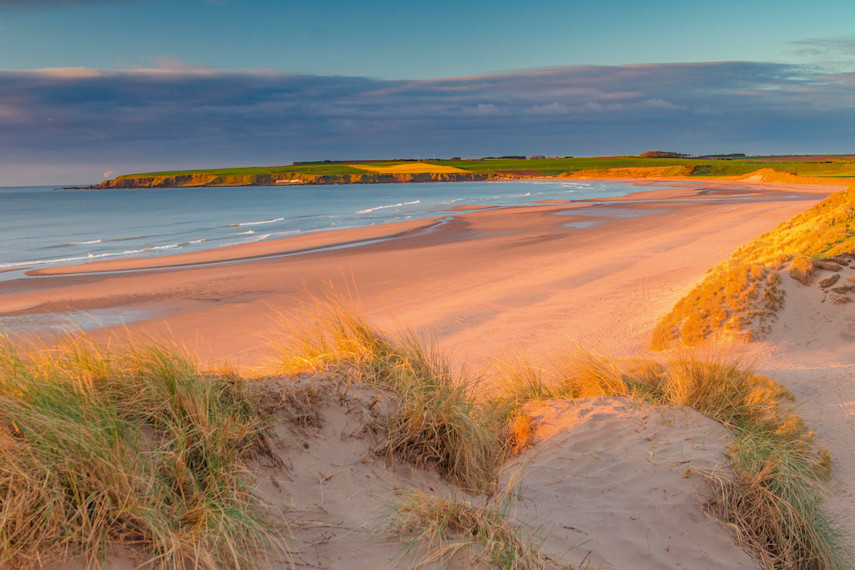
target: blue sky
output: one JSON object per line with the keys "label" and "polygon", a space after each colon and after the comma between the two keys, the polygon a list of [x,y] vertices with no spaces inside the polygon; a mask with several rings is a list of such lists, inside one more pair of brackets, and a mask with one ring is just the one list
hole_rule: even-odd
{"label": "blue sky", "polygon": [[286,163],[306,159],[511,154],[597,155],[662,149],[693,153],[732,152],[762,153],[851,152],[855,133],[855,35],[855,2],[722,1],[705,3],[620,1],[454,2],[211,0],[0,0],[0,185],[89,183],[105,175],[174,168]]}

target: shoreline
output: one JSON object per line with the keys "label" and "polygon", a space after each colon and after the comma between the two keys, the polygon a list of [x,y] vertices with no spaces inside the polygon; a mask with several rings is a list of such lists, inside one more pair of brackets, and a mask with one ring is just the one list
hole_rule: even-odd
{"label": "shoreline", "polygon": [[96,336],[108,338],[118,330],[174,338],[197,352],[203,360],[258,363],[267,347],[263,337],[275,324],[275,311],[294,313],[313,295],[322,297],[329,288],[355,293],[369,316],[394,329],[404,326],[436,337],[437,343],[454,348],[461,358],[472,359],[506,350],[508,346],[536,347],[545,353],[557,344],[580,342],[616,353],[634,353],[646,347],[651,327],[707,270],[744,243],[805,209],[834,190],[829,188],[768,187],[727,181],[668,183],[661,189],[623,197],[570,203],[485,209],[437,218],[386,226],[318,233],[170,257],[104,262],[65,268],[0,282],[0,317],[92,311],[132,312],[142,317],[117,328],[91,329]]}
{"label": "shoreline", "polygon": [[[466,210],[472,212],[495,209],[506,210],[519,207],[529,208],[537,206],[518,206],[500,207],[485,205],[458,205],[448,209],[445,216],[430,216],[409,221],[340,230],[323,230],[290,237],[208,249],[195,252],[147,257],[114,259],[37,268],[7,269],[2,272],[19,271],[27,276],[53,276],[193,266],[214,263],[245,261],[267,257],[302,254],[340,247],[353,247],[375,240],[395,239],[409,232],[424,230],[441,223],[445,219],[461,215],[459,211]],[[635,186],[663,186],[658,189],[633,193],[619,197],[573,200],[543,200],[538,206],[560,205],[582,207],[601,202],[633,202],[650,199],[659,200],[669,196],[686,198],[685,191],[707,185],[720,192],[729,189],[740,191],[748,188],[814,194],[825,196],[836,190],[835,186],[788,184],[711,179],[702,181],[686,178],[637,179],[617,178],[578,178],[573,180],[589,180],[629,184]],[[545,180],[545,178],[532,177],[519,180],[530,181]],[[509,180],[494,180],[498,183]]]}
{"label": "shoreline", "polygon": [[209,249],[202,251],[152,257],[105,260],[80,264],[62,265],[39,269],[29,269],[24,272],[28,276],[57,276],[184,267],[211,264],[245,261],[270,257],[315,252],[336,248],[350,247],[379,240],[394,239],[410,232],[428,229],[442,223],[442,217],[429,217],[416,220],[356,228],[311,232],[303,235]]}

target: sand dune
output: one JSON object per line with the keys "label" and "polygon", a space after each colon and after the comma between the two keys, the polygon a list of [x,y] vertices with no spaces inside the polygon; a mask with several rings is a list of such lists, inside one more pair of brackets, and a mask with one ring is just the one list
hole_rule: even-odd
{"label": "sand dune", "polygon": [[517,461],[523,472],[517,517],[540,522],[546,536],[545,549],[562,560],[579,564],[590,553],[586,561],[597,568],[755,568],[750,556],[735,547],[727,529],[701,512],[699,506],[708,493],[697,469],[712,468],[721,463],[723,446],[731,437],[721,425],[686,408],[654,409],[618,399],[599,399],[574,402],[550,401],[528,411],[536,417],[536,437],[542,440]]}
{"label": "sand dune", "polygon": [[[653,569],[676,568],[755,568],[752,558],[735,546],[727,528],[706,516],[699,508],[707,493],[703,479],[695,470],[714,467],[722,461],[722,447],[730,439],[725,428],[689,409],[655,409],[616,399],[572,402],[550,402],[528,411],[537,419],[536,445],[507,467],[505,478],[515,484],[510,516],[527,533],[536,534],[548,559],[567,565],[589,564],[594,567]],[[287,470],[270,465],[262,468],[261,496],[289,514],[297,567],[359,568],[404,567],[419,561],[429,552],[385,533],[386,519],[401,489],[412,489],[479,502],[478,496],[468,497],[430,472],[379,459],[370,452],[374,442],[362,427],[370,397],[356,395],[343,407],[329,401],[322,409],[321,428],[294,442],[294,431],[280,425],[281,441],[293,441],[276,449]],[[465,556],[456,556],[447,567],[466,567]]]}

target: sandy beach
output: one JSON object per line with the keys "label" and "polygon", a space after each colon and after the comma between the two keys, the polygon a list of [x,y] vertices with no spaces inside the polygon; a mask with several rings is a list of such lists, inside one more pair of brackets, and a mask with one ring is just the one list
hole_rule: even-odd
{"label": "sandy beach", "polygon": [[[0,315],[7,324],[61,314],[135,315],[126,326],[91,330],[99,340],[129,331],[177,340],[208,362],[229,362],[250,370],[266,361],[277,312],[291,314],[330,288],[357,296],[369,319],[386,329],[411,328],[453,354],[454,362],[477,368],[492,358],[518,352],[545,359],[580,347],[618,357],[645,356],[654,324],[716,264],[746,242],[815,204],[838,188],[831,187],[693,180],[657,182],[663,189],[615,199],[476,211],[402,224],[320,234],[172,257],[37,270],[24,279],[0,282]],[[669,568],[752,567],[753,561],[730,541],[728,531],[701,513],[702,478],[688,476],[688,466],[710,468],[721,462],[727,435],[719,425],[689,410],[651,411],[618,400],[537,410],[540,445],[520,460],[528,471],[521,510],[554,526],[546,545],[555,554],[572,543],[585,543],[570,559],[608,567]],[[855,469],[855,451],[851,443],[853,391],[844,375],[854,365],[850,327],[840,332],[840,313],[812,311],[823,300],[788,283],[794,294],[769,340],[750,349],[761,368],[794,391],[821,444],[829,446],[838,466],[832,479],[833,509],[849,531],[855,530],[855,488],[850,481]],[[316,482],[282,481],[276,491],[284,502],[301,493],[301,508],[311,509],[316,492],[329,518],[360,529],[370,524],[368,515],[348,506],[359,473],[389,485],[387,467],[359,465],[315,489]],[[344,531],[332,531],[329,548],[305,563],[333,568],[358,538]],[[327,452],[314,451],[302,459],[315,470],[338,468],[336,434],[329,432]],[[832,340],[799,344],[800,322],[812,322]],[[361,547],[367,562],[387,559],[396,549],[386,542]],[[834,394],[818,397],[817,381],[832,378]],[[584,514],[561,526],[556,520],[575,509]],[[309,531],[297,537],[307,543],[314,539]]]}
{"label": "sandy beach", "polygon": [[607,201],[486,210],[439,219],[331,232],[169,257],[103,262],[33,271],[30,278],[0,282],[0,316],[24,318],[69,312],[86,313],[110,323],[131,313],[131,331],[170,336],[196,349],[204,360],[228,359],[233,363],[256,364],[264,357],[265,335],[275,310],[289,312],[329,286],[355,292],[370,317],[384,324],[411,328],[436,337],[438,342],[468,362],[512,348],[545,353],[576,343],[616,354],[632,354],[647,347],[650,328],[707,270],[745,242],[803,210],[831,192],[831,188],[666,180],[662,190]]}

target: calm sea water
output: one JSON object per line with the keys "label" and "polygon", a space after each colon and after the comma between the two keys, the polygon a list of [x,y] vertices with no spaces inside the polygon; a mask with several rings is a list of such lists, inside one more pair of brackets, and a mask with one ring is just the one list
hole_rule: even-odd
{"label": "calm sea water", "polygon": [[622,183],[561,181],[549,182],[529,181],[524,182],[393,184],[286,187],[246,187],[117,190],[65,190],[48,187],[0,187],[0,270],[21,270],[107,259],[160,256],[287,237],[305,233],[366,226],[447,215],[450,208],[463,205],[511,206],[532,204],[549,199],[569,200],[612,197],[649,189]]}

